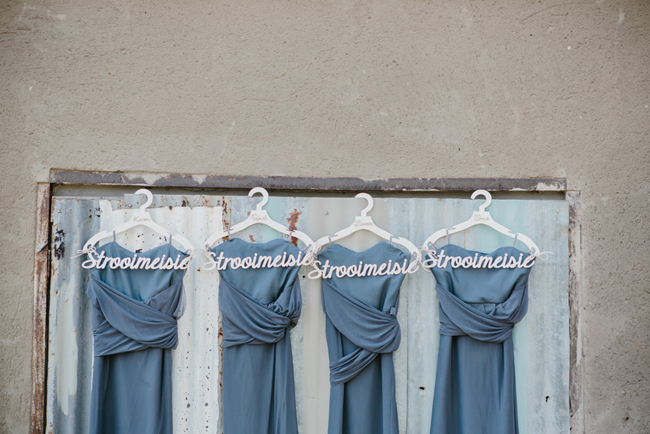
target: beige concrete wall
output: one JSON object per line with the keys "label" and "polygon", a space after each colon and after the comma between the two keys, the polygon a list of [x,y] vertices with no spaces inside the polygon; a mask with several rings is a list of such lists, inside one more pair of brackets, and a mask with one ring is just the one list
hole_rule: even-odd
{"label": "beige concrete wall", "polygon": [[50,168],[253,175],[397,177],[567,177],[570,189],[582,192],[582,332],[584,424],[588,433],[637,433],[650,431],[650,273],[648,269],[650,234],[650,5],[649,1],[603,0],[563,3],[556,1],[375,0],[371,1],[139,1],[126,0],[4,1],[0,1],[0,222],[0,296],[0,432],[27,432],[29,423],[36,182],[48,180]]}

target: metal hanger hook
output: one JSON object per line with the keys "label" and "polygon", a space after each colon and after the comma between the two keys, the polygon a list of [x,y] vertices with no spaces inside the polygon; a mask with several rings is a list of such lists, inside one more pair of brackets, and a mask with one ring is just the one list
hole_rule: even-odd
{"label": "metal hanger hook", "polygon": [[367,217],[367,213],[372,210],[372,209],[374,205],[374,201],[372,197],[369,194],[365,193],[360,193],[355,196],[355,198],[360,198],[365,199],[368,203],[366,207],[362,210],[361,211],[361,216],[363,217]]}
{"label": "metal hanger hook", "polygon": [[252,189],[251,189],[248,195],[251,198],[258,193],[262,195],[263,197],[262,201],[259,202],[256,206],[256,211],[262,211],[263,205],[264,207],[267,203],[269,199],[269,195],[266,189],[265,189],[261,187],[256,187]]}
{"label": "metal hanger hook", "polygon": [[486,201],[481,205],[479,207],[479,212],[483,213],[487,211],[487,206],[488,208],[491,203],[492,199],[491,194],[487,191],[482,189],[478,189],[480,190],[477,190],[471,195],[471,199],[474,200],[477,196],[481,195],[485,197]]}
{"label": "metal hanger hook", "polygon": [[141,194],[145,195],[147,199],[145,203],[141,206],[140,207],[140,213],[144,213],[146,209],[147,208],[152,204],[153,200],[153,196],[151,192],[147,189],[143,189],[136,190],[135,194]]}

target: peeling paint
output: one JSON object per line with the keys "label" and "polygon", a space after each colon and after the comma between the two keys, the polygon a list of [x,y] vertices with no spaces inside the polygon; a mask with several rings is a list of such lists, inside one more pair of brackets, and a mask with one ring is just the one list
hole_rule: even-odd
{"label": "peeling paint", "polygon": [[536,185],[535,191],[560,191],[557,184],[550,184],[542,182],[541,182]]}
{"label": "peeling paint", "polygon": [[378,179],[351,177],[327,178],[268,176],[240,176],[206,175],[196,178],[188,174],[152,174],[109,172],[92,172],[53,170],[51,174],[51,182],[59,184],[127,185],[142,186],[217,188],[222,189],[249,189],[260,186],[267,189],[282,190],[326,191],[401,191],[424,192],[447,191],[471,191],[481,188],[493,191],[510,191],[516,188],[528,191],[566,191],[566,179],[562,178],[392,178]]}
{"label": "peeling paint", "polygon": [[65,243],[64,241],[65,237],[65,233],[62,229],[58,228],[54,230],[53,237],[53,253],[55,258],[59,260],[62,258],[65,252]]}

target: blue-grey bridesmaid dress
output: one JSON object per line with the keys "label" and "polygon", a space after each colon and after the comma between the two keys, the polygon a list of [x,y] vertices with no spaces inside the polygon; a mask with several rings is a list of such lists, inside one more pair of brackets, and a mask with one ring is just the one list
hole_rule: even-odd
{"label": "blue-grey bridesmaid dress", "polygon": [[[297,324],[302,308],[301,292],[298,277],[299,265],[288,267],[233,269],[229,266],[224,270],[220,270],[219,305],[222,315],[223,341],[223,390],[224,434],[298,434],[295,397],[293,364],[289,331]],[[223,252],[225,257],[248,257],[293,255],[296,259],[301,251],[286,240],[275,239],[265,243],[251,243],[235,238],[215,246],[212,250],[218,257]]]}
{"label": "blue-grey bridesmaid dress", "polygon": [[[430,434],[518,434],[518,429],[512,332],[514,325],[525,316],[528,305],[528,279],[531,268],[453,268],[450,261],[445,268],[431,268],[436,280],[436,289],[439,300],[440,324],[440,340]],[[502,247],[490,253],[471,251],[455,245],[447,245],[437,250],[444,250],[444,255],[477,258],[488,256],[494,258],[507,254],[516,258],[523,253],[514,247]]]}
{"label": "blue-grey bridesmaid dress", "polygon": [[[322,301],[326,319],[326,334],[330,363],[330,381],[331,385],[328,434],[398,434],[398,422],[395,392],[395,377],[392,352],[399,347],[401,336],[400,327],[396,317],[399,300],[399,290],[405,274],[356,277],[338,277],[335,272],[329,279],[323,277],[322,288]],[[330,265],[356,266],[361,262],[365,264],[381,264],[390,261],[401,264],[409,257],[398,248],[386,242],[381,242],[366,250],[357,253],[337,244],[328,246],[318,257],[322,264],[329,260]]]}
{"label": "blue-grey bridesmaid dress", "polygon": [[[115,269],[107,265],[105,269],[92,269],[87,293],[91,301],[94,349],[94,361],[92,383],[89,434],[172,434],[172,427],[171,349],[176,349],[178,340],[177,319],[182,315],[184,305],[183,270],[165,270]],[[138,257],[154,258],[163,256],[184,259],[188,255],[179,251],[169,243],[138,254]],[[97,249],[105,252],[106,257],[132,258],[135,254],[112,241]]]}

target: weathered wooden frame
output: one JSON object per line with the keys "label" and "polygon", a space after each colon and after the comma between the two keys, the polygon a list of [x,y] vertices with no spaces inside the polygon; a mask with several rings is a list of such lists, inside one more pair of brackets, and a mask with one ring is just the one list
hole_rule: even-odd
{"label": "weathered wooden frame", "polygon": [[30,434],[43,434],[45,427],[45,392],[47,365],[47,335],[48,313],[48,300],[50,269],[49,241],[50,237],[50,223],[51,185],[47,183],[37,185],[37,221],[35,247],[34,280],[33,335],[32,380],[32,401],[30,423]]}
{"label": "weathered wooden frame", "polygon": [[259,186],[275,191],[348,192],[368,191],[381,192],[464,192],[480,189],[503,192],[563,192],[569,205],[569,270],[570,348],[570,380],[569,401],[572,432],[584,433],[583,380],[582,356],[581,297],[582,266],[581,261],[580,192],[568,190],[566,178],[397,178],[366,181],[359,178],[264,177],[260,176],[238,176],[104,172],[52,170],[49,183],[38,183],[37,188],[37,226],[35,246],[32,377],[31,434],[43,434],[45,430],[45,402],[46,398],[48,299],[50,272],[50,209],[54,185],[75,185],[184,188],[221,189],[248,189]]}

